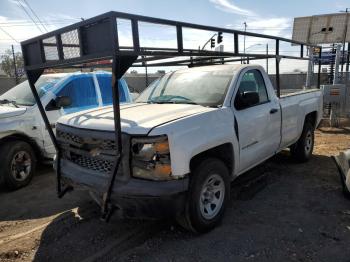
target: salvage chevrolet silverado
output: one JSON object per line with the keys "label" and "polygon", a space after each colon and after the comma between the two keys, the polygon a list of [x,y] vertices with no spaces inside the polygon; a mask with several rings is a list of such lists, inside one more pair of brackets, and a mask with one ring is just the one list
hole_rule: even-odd
{"label": "salvage chevrolet silverado", "polygon": [[[291,154],[300,161],[306,161],[312,154],[314,139],[314,130],[320,121],[322,104],[321,91],[308,89],[281,97],[280,73],[280,62],[285,59],[301,60],[318,63],[315,87],[320,88],[321,60],[322,47],[286,38],[218,27],[208,26],[112,11],[27,40],[21,43],[29,86],[33,94],[49,135],[57,152],[55,162],[58,197],[63,197],[69,190],[85,188],[101,206],[102,219],[107,220],[113,212],[125,217],[154,217],[171,216],[191,231],[204,232],[214,227],[222,218],[230,196],[230,181],[285,148],[290,147]],[[63,117],[58,122],[55,136],[35,86],[38,79],[46,68],[97,66],[111,64],[112,76],[111,86],[113,106],[90,110]],[[189,68],[167,74],[150,86],[137,100],[135,104],[119,105],[118,81],[131,66],[138,67],[180,66]],[[265,54],[241,51],[239,38],[247,36],[274,43],[274,49]],[[229,64],[271,58],[275,60],[276,78],[276,91],[272,86],[268,76],[260,66]],[[171,33],[172,46],[146,41],[150,30],[143,30],[146,24]],[[222,46],[214,49],[189,44],[191,37],[196,39],[195,30],[211,36],[210,41],[215,43],[214,35]],[[128,39],[119,23],[120,19],[127,22]],[[280,48],[281,44],[288,47],[292,46],[297,52],[286,52]],[[306,48],[319,54],[311,57]]]}

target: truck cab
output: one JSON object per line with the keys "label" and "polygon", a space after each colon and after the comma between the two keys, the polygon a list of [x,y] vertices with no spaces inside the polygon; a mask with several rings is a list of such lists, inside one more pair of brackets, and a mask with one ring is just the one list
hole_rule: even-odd
{"label": "truck cab", "polygon": [[[0,161],[2,165],[0,172],[0,183],[4,182],[8,188],[15,189],[28,184],[33,175],[37,160],[49,160],[53,158],[55,151],[44,124],[37,105],[28,85],[28,81],[25,81],[0,96]],[[85,73],[78,72],[74,73],[64,73],[48,74],[42,75],[35,85],[47,115],[52,127],[55,128],[57,119],[64,115],[84,110],[106,106],[112,104],[111,77],[111,73],[100,71]],[[120,103],[130,103],[132,101],[126,81],[121,78],[119,85]]]}

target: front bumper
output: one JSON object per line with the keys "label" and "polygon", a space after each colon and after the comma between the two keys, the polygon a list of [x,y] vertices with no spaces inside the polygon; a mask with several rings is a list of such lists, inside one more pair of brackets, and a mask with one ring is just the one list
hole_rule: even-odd
{"label": "front bumper", "polygon": [[[133,178],[131,177],[125,181],[115,180],[111,196],[111,204],[117,208],[117,216],[127,218],[140,218],[155,219],[175,216],[183,211],[186,199],[186,193],[188,189],[189,181],[188,177],[179,180],[163,181],[153,181]],[[97,200],[102,204],[102,194],[106,191],[109,175],[102,173],[89,170],[64,159],[61,159],[61,172],[62,180],[65,184],[73,186],[76,189],[84,189],[92,192]],[[118,172],[117,177],[123,169],[121,165]]]}

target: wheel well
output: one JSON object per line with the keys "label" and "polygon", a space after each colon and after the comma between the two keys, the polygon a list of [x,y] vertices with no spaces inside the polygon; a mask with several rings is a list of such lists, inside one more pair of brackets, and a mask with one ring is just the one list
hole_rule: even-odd
{"label": "wheel well", "polygon": [[12,134],[8,136],[3,138],[0,140],[0,144],[4,144],[11,141],[22,141],[28,143],[33,149],[38,159],[41,159],[42,157],[42,153],[40,148],[35,141],[31,138],[25,135],[16,133],[18,134]]}
{"label": "wheel well", "polygon": [[232,144],[228,143],[224,143],[226,144],[223,144],[207,150],[196,155],[191,159],[190,164],[190,170],[192,171],[200,162],[206,158],[211,157],[217,158],[223,161],[229,170],[230,174],[233,172],[233,168],[234,162],[233,163],[234,157],[233,152],[233,148]]}
{"label": "wheel well", "polygon": [[304,125],[307,122],[311,123],[313,125],[314,129],[316,129],[317,115],[317,111],[314,111],[309,113],[305,116]]}

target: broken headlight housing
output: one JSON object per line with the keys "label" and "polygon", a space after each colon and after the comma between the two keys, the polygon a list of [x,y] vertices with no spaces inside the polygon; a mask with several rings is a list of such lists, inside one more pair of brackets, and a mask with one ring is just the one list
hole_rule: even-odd
{"label": "broken headlight housing", "polygon": [[174,178],[171,175],[171,170],[170,153],[168,140],[168,136],[158,136],[156,137],[133,138],[131,141],[132,167],[132,171],[133,177],[146,179],[153,180],[170,180]]}

